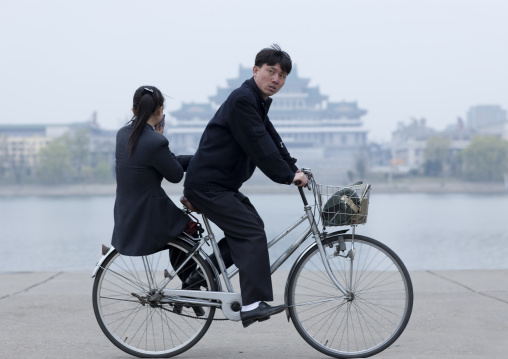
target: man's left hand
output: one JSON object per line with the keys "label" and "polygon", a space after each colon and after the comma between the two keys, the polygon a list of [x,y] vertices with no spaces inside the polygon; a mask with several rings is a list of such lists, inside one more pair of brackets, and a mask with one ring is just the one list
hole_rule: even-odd
{"label": "man's left hand", "polygon": [[308,177],[300,170],[298,170],[295,174],[295,176],[292,182],[293,184],[297,181],[301,181],[300,182],[297,186],[301,187],[305,187],[307,185],[308,181]]}

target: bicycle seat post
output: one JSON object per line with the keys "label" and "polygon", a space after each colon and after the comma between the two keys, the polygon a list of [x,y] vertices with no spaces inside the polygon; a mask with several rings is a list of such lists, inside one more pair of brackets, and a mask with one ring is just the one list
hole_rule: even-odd
{"label": "bicycle seat post", "polygon": [[228,276],[226,268],[222,257],[216,240],[208,220],[204,214],[202,214],[203,221],[207,232],[208,233],[205,239],[210,241],[213,251],[218,263],[220,272],[226,285],[228,291],[233,293],[233,288]]}

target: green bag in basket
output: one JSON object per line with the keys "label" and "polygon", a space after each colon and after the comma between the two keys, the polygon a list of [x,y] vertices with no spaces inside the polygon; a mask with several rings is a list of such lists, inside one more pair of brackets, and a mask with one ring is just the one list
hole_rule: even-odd
{"label": "green bag in basket", "polygon": [[348,188],[343,188],[334,194],[325,204],[322,209],[323,221],[325,226],[342,226],[351,224],[351,218],[359,212],[360,199],[355,190]]}

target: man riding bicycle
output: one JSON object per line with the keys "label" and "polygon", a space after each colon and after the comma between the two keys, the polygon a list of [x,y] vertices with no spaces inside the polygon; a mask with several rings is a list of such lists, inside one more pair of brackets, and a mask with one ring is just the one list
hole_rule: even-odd
{"label": "man riding bicycle", "polygon": [[195,207],[217,225],[225,233],[225,239],[220,242],[221,251],[227,267],[233,263],[239,268],[242,302],[241,317],[244,328],[257,321],[263,321],[285,309],[285,305],[271,306],[264,302],[273,300],[273,295],[267,241],[263,222],[253,205],[239,190],[243,183],[249,179],[257,167],[274,182],[289,185],[299,180],[299,186],[306,186],[308,178],[295,166],[296,160],[291,157],[279,135],[267,116],[272,100],[270,96],[275,95],[282,87],[292,68],[291,57],[276,44],[262,50],[256,56],[252,77],[231,93],[207,125],[201,138],[198,149],[189,164],[184,185],[184,195]]}

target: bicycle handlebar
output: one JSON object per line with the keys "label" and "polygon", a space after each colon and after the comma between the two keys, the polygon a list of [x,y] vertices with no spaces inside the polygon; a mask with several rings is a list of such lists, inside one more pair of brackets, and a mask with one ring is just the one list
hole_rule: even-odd
{"label": "bicycle handlebar", "polygon": [[[298,180],[293,183],[297,186],[300,193],[302,200],[305,206],[309,205],[308,204],[306,197],[303,190],[303,187],[300,186],[301,182],[302,181]],[[300,170],[308,176],[306,177],[310,177],[309,174],[311,173],[311,169],[309,168],[303,168]]]}
{"label": "bicycle handlebar", "polygon": [[309,205],[308,204],[306,197],[303,190],[303,187],[300,187],[301,181],[298,180],[293,183],[297,186],[300,193],[302,200],[305,206]]}

